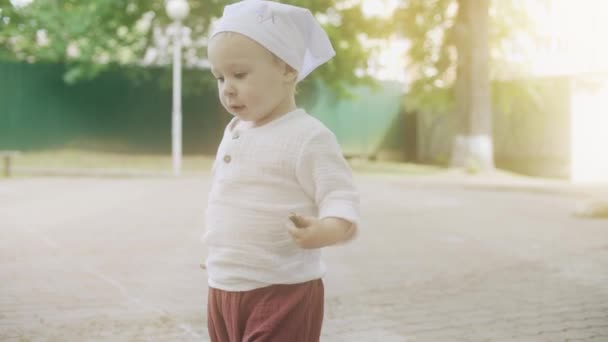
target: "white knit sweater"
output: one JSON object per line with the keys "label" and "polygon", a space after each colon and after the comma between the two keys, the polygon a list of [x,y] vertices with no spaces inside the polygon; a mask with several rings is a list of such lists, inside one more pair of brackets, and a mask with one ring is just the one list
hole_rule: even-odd
{"label": "white knit sweater", "polygon": [[359,219],[359,197],[352,178],[352,173],[342,154],[334,134],[319,121],[298,108],[260,127],[243,130],[236,128],[239,119],[234,118],[227,126],[217,154],[213,169],[213,181],[209,195],[206,216],[206,229],[203,239],[209,249],[206,262],[209,286],[228,291],[246,291],[274,284],[293,284],[321,278],[325,271],[320,249],[310,250],[302,249],[295,244],[287,229],[289,213],[320,217],[337,217],[345,219],[357,226]]}

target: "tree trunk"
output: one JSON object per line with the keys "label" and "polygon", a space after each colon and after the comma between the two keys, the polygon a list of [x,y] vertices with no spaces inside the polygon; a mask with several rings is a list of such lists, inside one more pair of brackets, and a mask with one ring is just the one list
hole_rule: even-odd
{"label": "tree trunk", "polygon": [[451,166],[485,171],[494,169],[492,133],[492,121],[489,70],[489,36],[488,32],[489,10],[489,0],[458,0],[459,7],[454,29],[455,39],[458,57],[457,68],[457,77],[455,83],[456,111],[457,119],[457,133],[452,146]]}

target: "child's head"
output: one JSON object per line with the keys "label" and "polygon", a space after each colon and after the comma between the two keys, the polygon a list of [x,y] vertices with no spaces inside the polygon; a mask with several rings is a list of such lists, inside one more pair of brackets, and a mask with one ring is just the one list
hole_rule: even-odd
{"label": "child's head", "polygon": [[217,80],[220,100],[222,104],[229,112],[243,120],[257,122],[272,114],[279,115],[289,110],[293,103],[294,94],[297,77],[297,71],[275,56],[269,51],[251,39],[238,33],[224,32],[213,37],[209,44],[208,58],[212,66],[212,73]]}
{"label": "child's head", "polygon": [[308,10],[271,1],[247,0],[226,7],[223,16],[217,23],[210,37],[208,55],[214,76],[218,79],[218,86],[221,102],[228,111],[246,121],[258,121],[271,113],[288,109],[290,103],[294,103],[295,85],[313,70],[333,57],[335,53],[326,34]]}

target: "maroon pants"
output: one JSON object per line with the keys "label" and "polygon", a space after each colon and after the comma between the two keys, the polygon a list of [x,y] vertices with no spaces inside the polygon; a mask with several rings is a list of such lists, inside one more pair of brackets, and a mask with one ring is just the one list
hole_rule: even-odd
{"label": "maroon pants", "polygon": [[244,292],[232,292],[209,288],[208,301],[208,330],[212,342],[265,342],[269,341],[292,342],[310,342],[319,341],[323,319],[324,287],[321,278],[304,283],[289,285],[275,285]]}

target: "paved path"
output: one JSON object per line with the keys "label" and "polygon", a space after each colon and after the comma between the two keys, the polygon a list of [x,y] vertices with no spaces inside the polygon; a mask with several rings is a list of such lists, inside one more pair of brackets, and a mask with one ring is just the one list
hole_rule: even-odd
{"label": "paved path", "polygon": [[[365,226],[359,239],[349,245],[328,249],[325,253],[330,272],[325,279],[327,299],[323,341],[608,341],[608,220],[586,220],[570,215],[580,198],[565,192],[503,191],[491,186],[460,187],[423,178],[357,176],[362,195]],[[199,243],[208,180],[204,177],[179,179],[163,178],[116,179],[108,178],[45,178],[0,180],[0,341],[206,341],[206,278],[198,265],[204,253]]]}

